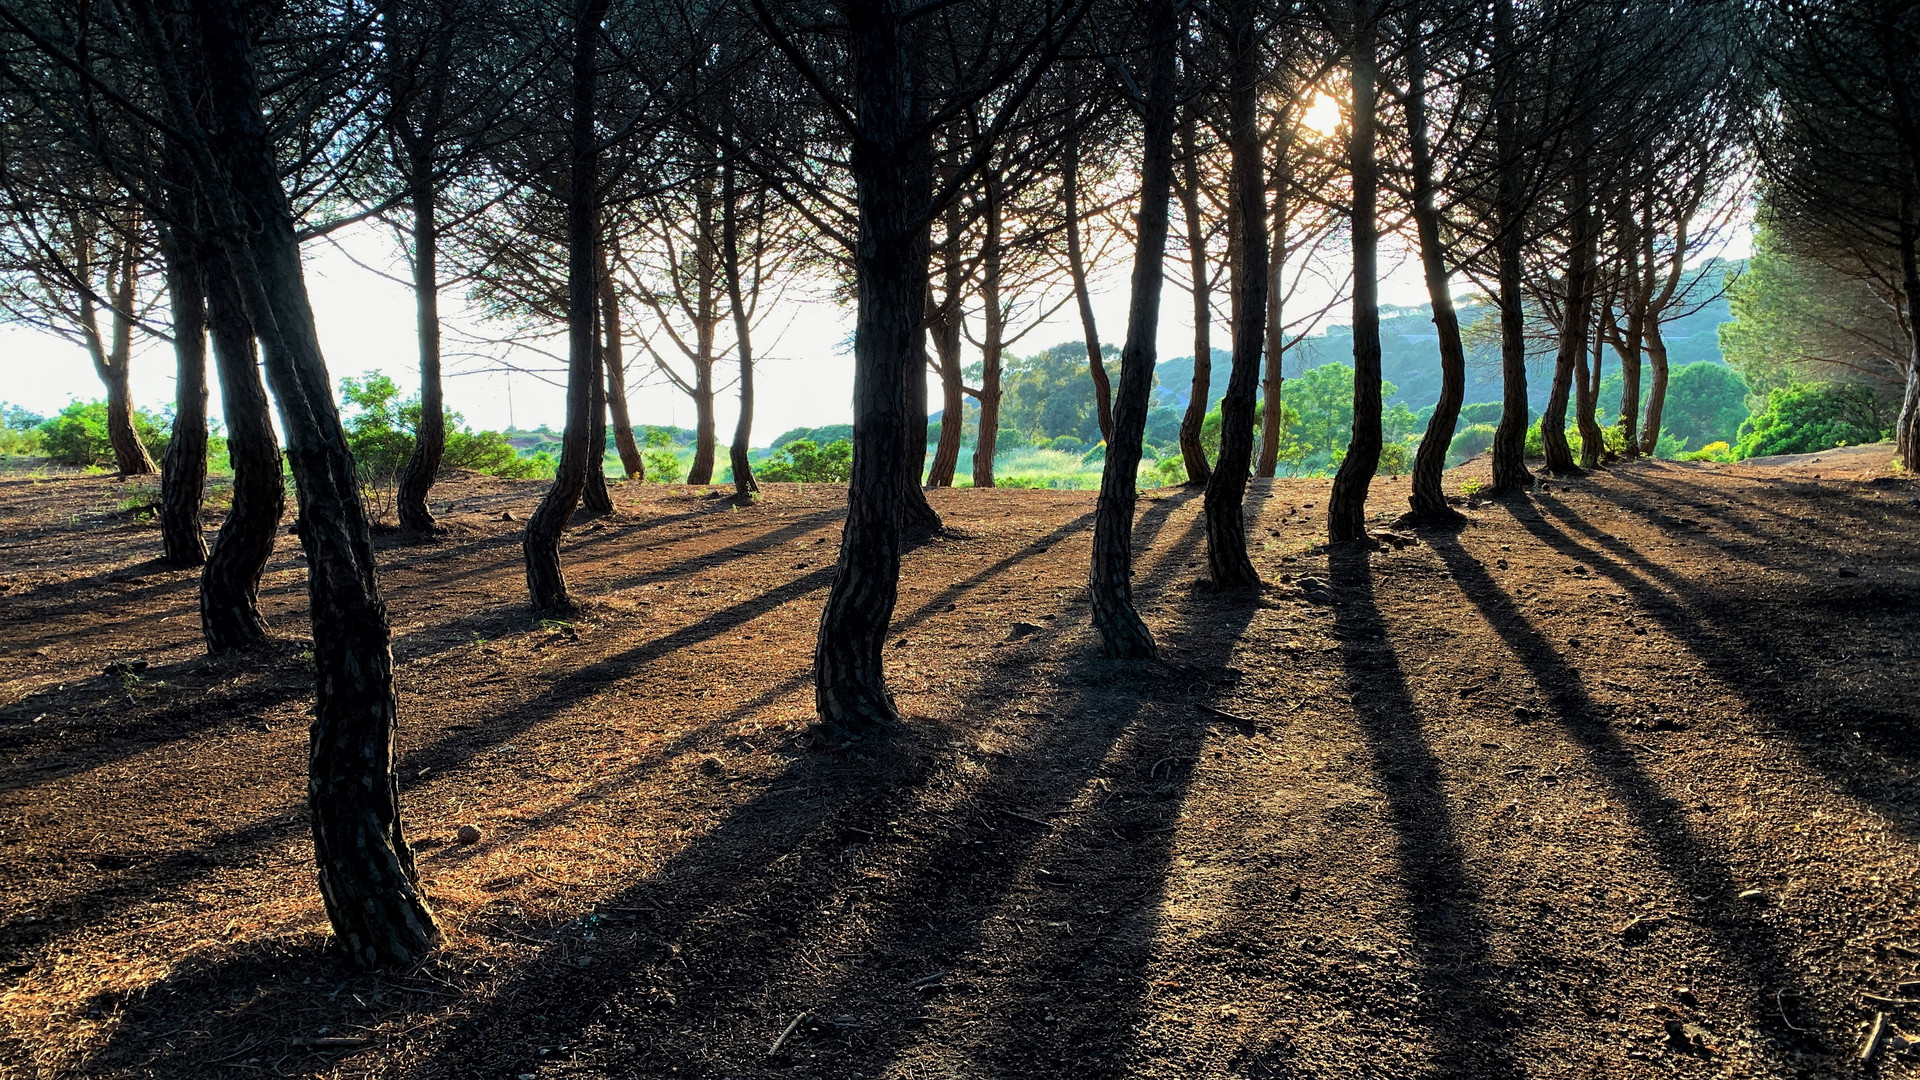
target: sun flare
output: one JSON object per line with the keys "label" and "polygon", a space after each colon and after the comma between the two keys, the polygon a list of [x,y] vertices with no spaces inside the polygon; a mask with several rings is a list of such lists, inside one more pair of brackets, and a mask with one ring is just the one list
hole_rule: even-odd
{"label": "sun flare", "polygon": [[1322,137],[1328,137],[1337,133],[1344,120],[1340,101],[1335,97],[1324,92],[1316,92],[1302,116],[1302,122],[1304,126]]}

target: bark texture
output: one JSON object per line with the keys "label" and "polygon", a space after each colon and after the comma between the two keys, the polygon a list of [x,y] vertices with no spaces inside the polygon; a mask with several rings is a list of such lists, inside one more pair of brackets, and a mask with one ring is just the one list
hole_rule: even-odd
{"label": "bark texture", "polygon": [[554,482],[529,521],[523,544],[530,598],[537,611],[564,613],[574,609],[560,561],[559,540],[580,501],[587,479],[597,332],[593,313],[599,292],[596,276],[597,224],[596,186],[597,161],[594,116],[596,97],[595,57],[600,25],[610,0],[581,0],[575,12],[575,39],[572,58],[568,201],[567,205],[569,356],[567,419]]}
{"label": "bark texture", "polygon": [[1077,132],[1070,134],[1062,174],[1068,265],[1087,351],[1089,371],[1095,390],[1096,414],[1102,439],[1109,442],[1112,437],[1112,395],[1110,379],[1104,364],[1099,334],[1091,301],[1081,235],[1081,212],[1078,199],[1079,141]]}
{"label": "bark texture", "polygon": [[216,654],[246,651],[266,644],[269,635],[258,605],[259,581],[274,548],[285,501],[282,457],[270,413],[270,403],[261,377],[253,332],[224,254],[210,250],[206,259],[207,313],[227,430],[229,460],[233,471],[232,503],[202,574],[200,592],[201,623],[209,651]]}
{"label": "bark texture", "polygon": [[[203,182],[231,196],[218,227],[250,320],[260,338],[281,413],[297,484],[307,559],[317,689],[310,743],[308,799],[322,896],[339,945],[354,963],[367,968],[414,963],[441,940],[402,833],[392,760],[396,713],[388,619],[376,580],[369,530],[304,285],[299,245],[260,102],[251,56],[247,17],[237,0],[195,0],[194,9],[210,81],[207,110],[217,131],[218,165],[195,166]],[[194,125],[193,109],[176,87],[172,108],[177,125]],[[163,41],[155,26],[145,35],[151,43]],[[151,8],[135,14],[152,22]]]}
{"label": "bark texture", "polygon": [[995,487],[994,467],[1002,392],[1001,382],[1004,345],[1004,312],[1001,293],[1003,258],[1001,247],[1002,219],[997,187],[990,175],[985,185],[986,209],[981,265],[981,288],[983,331],[981,342],[982,376],[976,397],[979,403],[979,423],[973,460],[972,479],[975,488]]}
{"label": "bark texture", "polygon": [[170,232],[163,245],[173,329],[176,364],[176,398],[174,422],[163,469],[160,514],[163,557],[170,564],[183,567],[201,566],[208,555],[200,521],[207,473],[207,405],[205,301],[202,273],[192,240]]}
{"label": "bark texture", "polygon": [[615,285],[603,254],[599,264],[601,278],[599,291],[602,359],[607,405],[613,432],[613,440],[626,480],[645,480],[644,459],[634,436],[626,390],[624,349],[621,310]]}
{"label": "bark texture", "polygon": [[1217,588],[1257,587],[1260,579],[1247,553],[1243,506],[1252,454],[1255,399],[1264,336],[1268,262],[1262,147],[1258,118],[1259,53],[1254,0],[1238,0],[1230,10],[1229,41],[1231,68],[1228,95],[1228,134],[1232,173],[1231,194],[1238,210],[1233,216],[1238,256],[1233,263],[1234,311],[1232,367],[1222,405],[1220,454],[1206,488],[1204,508],[1210,574]]}
{"label": "bark texture", "polygon": [[913,123],[915,54],[901,0],[850,0],[845,5],[858,131],[851,156],[859,223],[853,258],[858,305],[854,351],[854,454],[848,506],[833,586],[820,622],[814,664],[816,711],[822,730],[833,737],[856,738],[877,734],[898,721],[883,669],[883,643],[897,597],[901,550],[901,458],[909,435],[904,370],[924,362],[921,341],[928,271],[927,210],[931,195],[931,164]]}
{"label": "bark texture", "polygon": [[1411,44],[1409,54],[1409,90],[1406,105],[1412,178],[1412,199],[1418,251],[1437,336],[1442,379],[1438,399],[1415,456],[1411,478],[1410,513],[1416,520],[1442,523],[1462,517],[1445,500],[1441,478],[1465,396],[1465,354],[1450,283],[1434,181],[1434,165],[1429,136],[1423,48],[1417,40]]}
{"label": "bark texture", "polygon": [[1189,485],[1205,485],[1211,472],[1202,441],[1202,430],[1211,392],[1211,313],[1209,272],[1206,255],[1206,233],[1201,210],[1199,161],[1194,136],[1195,119],[1190,109],[1180,130],[1183,177],[1180,194],[1187,236],[1194,334],[1193,368],[1188,401],[1182,419],[1178,440]]}
{"label": "bark texture", "polygon": [[737,419],[730,447],[730,462],[736,495],[745,498],[759,491],[749,457],[750,442],[754,409],[754,365],[749,311],[745,302],[740,267],[739,208],[735,172],[730,161],[723,171],[722,263],[728,302],[732,315],[739,369]]}
{"label": "bark texture", "polygon": [[1349,446],[1335,476],[1328,505],[1328,536],[1332,544],[1366,539],[1365,504],[1372,477],[1377,470],[1382,447],[1381,350],[1379,331],[1378,282],[1377,172],[1375,159],[1376,85],[1374,30],[1370,6],[1363,0],[1353,6],[1354,33],[1351,130],[1348,152],[1352,179],[1353,333],[1354,379],[1352,433]]}
{"label": "bark texture", "polygon": [[1177,37],[1173,0],[1152,0],[1147,9],[1146,34],[1149,67],[1143,111],[1143,142],[1135,255],[1126,339],[1122,350],[1120,381],[1114,404],[1114,427],[1103,469],[1092,543],[1089,582],[1092,621],[1109,656],[1125,659],[1152,659],[1156,654],[1155,640],[1133,604],[1131,535],[1137,498],[1137,476],[1155,361],[1173,169]]}
{"label": "bark texture", "polygon": [[417,534],[431,532],[436,524],[426,499],[438,474],[445,451],[446,434],[441,365],[441,332],[438,301],[438,233],[431,163],[422,160],[414,163],[415,188],[412,194],[414,248],[412,260],[421,387],[421,410],[413,450],[397,477],[396,507],[402,531]]}
{"label": "bark texture", "polygon": [[1275,192],[1271,218],[1271,240],[1268,264],[1264,354],[1261,387],[1263,405],[1260,446],[1255,472],[1258,477],[1271,478],[1276,474],[1281,443],[1285,437],[1283,396],[1285,343],[1284,336],[1282,279],[1287,255],[1287,231],[1290,214],[1291,160],[1283,139],[1274,184]]}

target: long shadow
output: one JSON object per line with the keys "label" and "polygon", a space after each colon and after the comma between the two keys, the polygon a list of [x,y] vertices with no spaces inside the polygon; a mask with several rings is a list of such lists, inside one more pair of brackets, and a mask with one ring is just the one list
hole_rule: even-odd
{"label": "long shadow", "polygon": [[[1775,932],[1752,905],[1737,898],[1744,887],[1721,856],[1692,832],[1683,808],[1641,765],[1630,746],[1609,725],[1587,692],[1583,675],[1565,660],[1484,567],[1452,537],[1435,536],[1429,539],[1469,602],[1500,635],[1548,701],[1559,723],[1582,749],[1596,774],[1625,809],[1632,826],[1647,839],[1652,855],[1675,884],[1690,911],[1689,920],[1707,931],[1715,950],[1749,991],[1748,1018],[1754,1030],[1784,1045],[1802,1038],[1785,1025],[1774,996],[1799,996],[1800,980]],[[1515,514],[1524,524],[1531,515]]]}
{"label": "long shadow", "polygon": [[[1394,831],[1398,872],[1409,917],[1411,945],[1419,960],[1419,1022],[1434,1044],[1430,1072],[1442,1077],[1517,1078],[1529,1072],[1515,1056],[1512,1045],[1525,1016],[1506,990],[1512,982],[1494,956],[1484,898],[1469,872],[1439,760],[1422,727],[1421,713],[1392,644],[1390,629],[1377,603],[1370,553],[1353,544],[1335,545],[1329,553],[1329,577],[1339,596],[1333,607],[1334,631],[1358,725],[1386,795],[1388,815]],[[1429,543],[1446,543],[1429,530]]]}
{"label": "long shadow", "polygon": [[[1858,539],[1855,532],[1816,516],[1810,521],[1789,515],[1780,504],[1770,506],[1716,490],[1713,495],[1747,508],[1754,517],[1735,517],[1716,507],[1691,501],[1688,509],[1709,517],[1725,528],[1761,541],[1761,551],[1769,544],[1789,544],[1823,558],[1835,553],[1835,545]],[[1636,499],[1619,490],[1607,492],[1606,498],[1649,522],[1668,536],[1684,541],[1725,540],[1700,534],[1698,523],[1666,511],[1659,504],[1670,504],[1677,499],[1673,487],[1695,487],[1685,481],[1662,475],[1660,485],[1645,477],[1624,473],[1616,475],[1624,484],[1638,490],[1643,498]],[[1853,493],[1817,484],[1800,486],[1778,481],[1769,486],[1785,487],[1801,507],[1809,511],[1826,508],[1815,505],[1828,499],[1844,500],[1855,512],[1865,507]],[[1743,560],[1758,565],[1768,564],[1743,550],[1737,553]],[[1809,533],[1826,537],[1829,543],[1824,544],[1807,539]],[[1781,527],[1770,531],[1761,522],[1771,518]]]}
{"label": "long shadow", "polygon": [[[1888,621],[1889,640],[1898,638],[1920,607],[1920,595],[1913,590],[1874,586],[1804,588],[1801,607],[1820,624],[1797,636],[1778,614],[1732,590],[1715,591],[1651,560],[1624,543],[1597,530],[1564,505],[1543,498],[1539,506],[1559,524],[1523,519],[1521,523],[1551,548],[1586,563],[1620,587],[1744,701],[1750,711],[1778,731],[1794,738],[1805,758],[1851,796],[1872,807],[1909,838],[1920,836],[1920,815],[1911,796],[1911,772],[1920,762],[1920,747],[1912,737],[1912,713],[1903,710],[1837,709],[1853,692],[1841,684],[1818,696],[1820,707],[1801,706],[1808,680],[1832,680],[1834,664],[1831,620],[1848,619],[1860,624],[1870,612]],[[1851,740],[1903,765],[1899,769],[1841,749]],[[1725,632],[1716,627],[1748,628],[1767,625],[1765,638]],[[1874,638],[1870,626],[1858,636]],[[1591,548],[1570,534],[1585,536]]]}
{"label": "long shadow", "polygon": [[[490,997],[485,1012],[437,1033],[426,1075],[512,1075],[538,1068],[544,1049],[587,1042],[597,1064],[627,1075],[706,1074],[723,1058],[729,1074],[848,1075],[847,1058],[871,1063],[896,1050],[917,1028],[922,994],[907,983],[974,944],[1048,830],[1005,812],[1010,806],[1035,819],[1091,779],[1091,768],[1133,724],[1133,714],[1165,685],[1150,671],[1093,681],[1123,707],[1044,726],[1012,752],[997,754],[956,802],[949,796],[953,783],[980,770],[953,768],[968,752],[936,743],[947,729],[929,720],[910,725],[900,744],[851,760],[811,754],[792,761],[781,777],[667,861],[656,873],[599,905],[610,921],[634,926],[590,943],[574,925],[540,932],[545,944]],[[217,961],[173,980],[174,1001],[206,1000],[235,992],[260,1004],[237,1010],[245,1025],[223,1029],[229,1041],[243,1030],[282,1032],[304,1017],[290,1001],[264,993],[275,974],[271,957]],[[797,994],[830,1016],[828,1002],[856,995],[868,1029],[802,1030],[792,1048],[818,1057],[767,1066],[766,1050]],[[190,1046],[126,1045],[139,1065],[167,1074],[190,1073],[196,1061],[233,1052],[233,1044],[201,1041]],[[1053,628],[1004,653],[1007,675],[994,692],[1018,700],[1028,681],[1021,669],[1042,655],[1034,642],[1066,631]],[[821,968],[825,948],[850,942],[872,963]],[[1165,854],[1142,861],[1135,873],[1156,877]],[[927,840],[926,858],[910,850],[915,840]],[[1191,724],[1170,736],[1198,739]]]}
{"label": "long shadow", "polygon": [[[830,585],[834,570],[831,565],[729,606],[695,622],[569,673],[564,679],[466,729],[446,732],[432,745],[403,755],[395,767],[402,776],[427,768],[444,775],[485,750],[505,743],[555,713],[577,704],[665,656],[722,635],[791,602]],[[297,808],[223,833],[208,840],[206,849],[179,853],[157,860],[142,860],[107,882],[46,908],[33,919],[17,918],[0,925],[0,958],[9,963],[58,936],[61,926],[85,925],[166,889],[180,876],[202,868],[243,863],[254,846],[280,838],[305,821],[305,808]],[[1003,572],[1039,547],[1034,545],[988,569]],[[970,579],[969,588],[993,575],[984,571]],[[924,609],[909,618],[923,618],[931,612]]]}

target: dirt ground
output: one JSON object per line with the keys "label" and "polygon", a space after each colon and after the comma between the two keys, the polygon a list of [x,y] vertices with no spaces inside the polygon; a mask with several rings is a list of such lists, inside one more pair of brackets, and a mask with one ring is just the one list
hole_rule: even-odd
{"label": "dirt ground", "polygon": [[[953,530],[908,554],[889,659],[906,733],[882,748],[812,749],[809,656],[831,573],[844,490],[777,485],[751,508],[700,489],[618,486],[619,513],[571,532],[564,557],[589,613],[572,624],[536,622],[525,608],[518,533],[539,486],[468,478],[438,488],[449,532],[427,546],[380,545],[399,668],[402,804],[448,944],[413,972],[354,975],[328,955],[302,801],[308,683],[303,565],[289,536],[269,569],[263,600],[284,647],[267,660],[211,662],[200,651],[193,573],[157,568],[157,530],[120,507],[128,486],[108,478],[0,478],[0,1076],[720,1078],[1920,1076],[1903,1033],[1919,1033],[1920,709],[1920,489],[1868,452],[1769,466],[1632,464],[1469,509],[1470,525],[1371,553],[1321,549],[1326,481],[1257,482],[1249,501],[1264,592],[1226,595],[1205,588],[1198,494],[1168,489],[1142,499],[1137,586],[1164,661],[1126,666],[1100,657],[1082,596],[1094,496],[1077,492],[941,491],[931,497]],[[1381,481],[1373,504],[1387,517],[1404,507],[1404,482]],[[1885,1022],[1871,1061],[1856,1061],[1877,1013]]]}

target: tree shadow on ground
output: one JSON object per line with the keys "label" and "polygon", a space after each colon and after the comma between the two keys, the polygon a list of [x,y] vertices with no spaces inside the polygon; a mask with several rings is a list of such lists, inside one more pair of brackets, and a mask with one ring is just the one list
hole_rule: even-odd
{"label": "tree shadow on ground", "polygon": [[1495,960],[1481,892],[1467,866],[1438,757],[1423,730],[1420,710],[1391,642],[1390,629],[1377,603],[1371,553],[1360,544],[1333,545],[1329,553],[1329,578],[1336,591],[1332,616],[1346,683],[1362,738],[1385,792],[1412,946],[1419,962],[1420,1016],[1408,1017],[1430,1033],[1433,1071],[1441,1077],[1518,1078],[1528,1071],[1515,1059],[1512,1043],[1525,1017],[1503,990],[1511,978]]}
{"label": "tree shadow on ground", "polygon": [[[1649,851],[1684,900],[1685,912],[1676,915],[1705,930],[1713,949],[1735,981],[1750,991],[1744,1007],[1753,1031],[1787,1048],[1805,1038],[1785,1026],[1775,995],[1805,996],[1799,973],[1788,958],[1788,950],[1759,908],[1738,896],[1748,885],[1738,880],[1722,855],[1693,831],[1682,803],[1667,792],[1636,758],[1634,750],[1603,717],[1586,690],[1584,676],[1555,649],[1481,563],[1452,537],[1438,536],[1429,540],[1472,607],[1496,630],[1547,701],[1553,716],[1584,753],[1592,771],[1625,809],[1629,823],[1646,841]],[[1540,522],[1520,504],[1512,512],[1524,524],[1536,529]]]}
{"label": "tree shadow on ground", "polygon": [[[1093,865],[1084,886],[1105,891],[1114,874],[1143,896],[1165,875],[1165,822],[1176,818],[1195,744],[1205,733],[1190,709],[1139,733],[1170,688],[1163,670],[1126,670],[1103,660],[1066,661],[1080,684],[1035,714],[1035,673],[1060,665],[1044,647],[1067,631],[1063,624],[1006,647],[979,697],[985,708],[1030,713],[1028,723],[912,723],[897,743],[850,756],[803,755],[647,876],[595,904],[596,917],[511,935],[539,942],[531,955],[489,989],[484,1013],[436,1030],[413,1071],[420,1075],[518,1075],[563,1057],[624,1074],[866,1076],[906,1050],[939,1019],[927,1001],[955,1000],[1000,975],[964,971],[964,960],[1014,893],[1046,897],[1030,909],[1045,910],[1056,889],[1074,889],[1072,868],[1080,845],[1113,848],[1095,829],[1126,838],[1126,866]],[[341,980],[318,955],[286,968],[265,944],[250,955],[216,958],[148,990],[138,1028],[197,1009],[218,1011],[220,1031],[186,1042],[116,1040],[106,1053],[163,1075],[191,1075],[198,1062],[253,1053],[238,1040],[271,1032],[277,1049],[311,1028],[312,983]],[[1086,953],[1093,939],[1021,918],[1036,951],[1085,975],[1063,1026],[1045,1024],[978,1051],[997,1076],[1028,1076],[1037,1062],[1054,1060],[1060,1030],[1123,1031],[1127,1003],[1141,1001],[1146,940],[1126,930],[1141,918],[1138,906],[1115,915],[1114,940],[1105,952]],[[1115,799],[1088,811],[1089,829],[1068,813],[1100,770],[1153,790],[1140,808]],[[1093,1075],[1118,1073],[1124,1039],[1090,1049]],[[770,1063],[766,1047],[802,1008],[817,1014]],[[913,981],[944,969],[949,976],[915,987]],[[423,1010],[413,998],[384,1012]],[[1147,753],[1160,768],[1140,770]]]}
{"label": "tree shadow on ground", "polygon": [[[1870,642],[1911,641],[1920,595],[1913,587],[1854,579],[1806,580],[1777,588],[1796,598],[1799,617],[1783,616],[1780,592],[1766,598],[1740,588],[1720,588],[1657,563],[1621,540],[1603,533],[1556,499],[1541,499],[1538,507],[1554,521],[1523,515],[1519,522],[1548,546],[1589,566],[1622,589],[1708,668],[1769,729],[1792,737],[1806,758],[1842,790],[1871,807],[1910,838],[1920,835],[1920,816],[1913,799],[1913,777],[1920,768],[1920,746],[1911,735],[1915,701],[1910,680],[1894,677],[1886,698],[1869,704],[1841,664]],[[1798,570],[1781,558],[1775,568]]]}

